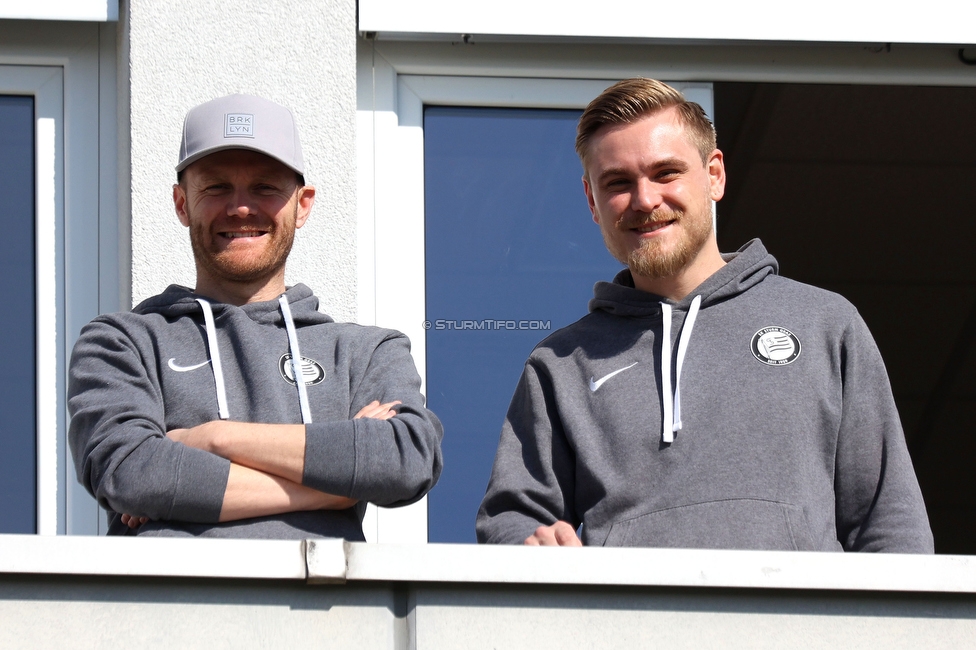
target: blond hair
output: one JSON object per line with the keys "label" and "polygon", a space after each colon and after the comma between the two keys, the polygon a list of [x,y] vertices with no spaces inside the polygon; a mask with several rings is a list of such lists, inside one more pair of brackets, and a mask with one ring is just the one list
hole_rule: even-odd
{"label": "blond hair", "polygon": [[592,138],[603,126],[633,123],[646,116],[672,107],[676,108],[681,123],[685,126],[692,143],[698,151],[704,165],[716,147],[716,136],[714,127],[699,104],[687,101],[679,91],[659,81],[645,78],[631,78],[619,82],[606,89],[586,107],[578,123],[576,142],[576,150],[585,168],[587,152]]}

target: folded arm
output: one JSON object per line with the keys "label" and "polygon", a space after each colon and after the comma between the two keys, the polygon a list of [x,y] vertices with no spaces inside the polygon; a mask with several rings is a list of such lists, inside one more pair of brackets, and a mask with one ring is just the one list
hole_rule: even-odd
{"label": "folded arm", "polygon": [[[164,410],[152,357],[144,358],[138,349],[151,347],[151,342],[135,342],[131,335],[111,321],[98,319],[84,329],[75,349],[70,367],[69,395],[70,425],[69,438],[79,478],[103,507],[122,514],[122,524],[134,528],[151,519],[211,523],[299,510],[349,508],[357,500],[328,494],[301,484],[304,426],[271,427],[270,436],[254,434],[255,430],[238,431],[246,444],[238,462],[214,452],[208,433],[225,433],[226,422],[208,424],[175,432],[197,432],[197,439],[208,444],[179,443],[180,435],[164,436]],[[376,404],[362,410],[362,417],[390,416]],[[216,437],[218,442],[229,438],[225,435]]]}
{"label": "folded arm", "polygon": [[[305,466],[306,426],[301,424],[266,424],[215,420],[187,429],[175,429],[168,432],[166,437],[184,445],[212,453],[234,463],[286,479],[291,482],[301,484]],[[400,401],[382,404],[375,400],[355,414],[354,419],[367,418],[386,420],[397,414],[393,409]]]}
{"label": "folded arm", "polygon": [[324,493],[283,478],[244,466],[231,463],[229,474],[219,518],[221,522],[300,511],[317,510],[336,510],[349,508],[356,504],[356,500]]}
{"label": "folded arm", "polygon": [[[345,508],[357,501],[372,501],[382,505],[404,504],[421,498],[436,481],[441,468],[440,443],[442,429],[438,420],[425,407],[406,337],[390,331],[351,352],[367,362],[350,379],[349,419],[304,425],[237,425],[225,421],[167,433],[165,411],[161,394],[159,360],[139,351],[154,348],[150,335],[121,321],[125,316],[99,317],[83,330],[71,359],[69,384],[70,442],[78,477],[104,508],[126,514],[124,525],[134,525],[145,519],[208,523],[289,510],[296,507]],[[404,403],[394,412],[392,408],[400,399]]]}
{"label": "folded arm", "polygon": [[314,423],[306,426],[305,468],[302,484],[330,493],[341,494],[387,507],[406,505],[422,498],[437,481],[442,468],[441,442],[443,428],[436,416],[427,409],[420,388],[420,378],[410,352],[408,339],[400,333],[389,330],[371,330],[371,339],[353,352],[364,362],[353,364],[350,374],[350,416],[377,398],[385,403],[399,401],[395,415],[386,419],[371,417]]}
{"label": "folded arm", "polygon": [[[231,463],[218,522],[226,522],[249,518],[275,515],[290,512],[314,510],[346,509],[355,505],[357,500],[326,494],[280,477],[247,467]],[[134,530],[148,521],[149,517],[121,514],[121,523]]]}
{"label": "folded arm", "polygon": [[113,317],[101,317],[85,327],[75,347],[69,369],[68,406],[70,414],[69,441],[79,481],[89,490],[102,506],[113,511],[156,520],[175,520],[194,523],[214,523],[218,521],[230,466],[228,461],[208,453],[177,444],[165,437],[165,417],[155,358],[142,356],[139,349],[151,349],[151,340],[139,340],[140,331],[131,334]]}
{"label": "folded arm", "polygon": [[[305,425],[292,425],[260,424],[217,420],[188,429],[176,429],[167,433],[169,439],[232,461],[219,518],[221,522],[306,510],[350,508],[357,503],[356,499],[334,495],[319,491],[301,484],[304,468],[305,446]],[[396,414],[393,408],[398,402],[382,404],[374,400],[358,412],[354,418],[388,419]],[[137,525],[141,522],[127,515],[128,519]]]}

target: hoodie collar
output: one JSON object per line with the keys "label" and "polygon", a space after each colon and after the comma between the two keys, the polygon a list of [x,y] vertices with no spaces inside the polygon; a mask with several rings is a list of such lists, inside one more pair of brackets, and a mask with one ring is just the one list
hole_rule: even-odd
{"label": "hoodie collar", "polygon": [[[188,288],[178,285],[171,285],[163,293],[148,299],[134,308],[133,312],[139,314],[157,313],[170,318],[191,315],[198,317],[202,315],[213,376],[218,410],[217,415],[222,420],[230,419],[233,415],[230,411],[219,342],[219,330],[225,326],[233,327],[235,313],[241,313],[257,324],[284,327],[287,333],[292,371],[296,386],[303,423],[307,424],[312,422],[304,371],[304,361],[300,351],[297,326],[320,324],[334,322],[329,316],[318,312],[318,300],[306,285],[297,284],[273,300],[251,303],[239,307],[225,303],[211,302],[209,298],[198,295]],[[221,314],[229,315],[230,319],[223,319],[220,325],[217,320]]]}
{"label": "hoodie collar", "polygon": [[[145,300],[134,308],[133,312],[141,314],[157,313],[170,318],[189,314],[200,315],[199,299],[207,300],[211,305],[215,315],[236,310],[240,311],[253,321],[262,324],[280,326],[284,323],[278,297],[272,300],[245,304],[241,307],[213,301],[209,298],[195,293],[189,288],[178,285],[170,285],[163,293]],[[295,325],[301,326],[333,322],[332,318],[318,311],[319,302],[309,287],[300,283],[287,289],[283,295],[287,298]]]}
{"label": "hoodie collar", "polygon": [[759,239],[753,239],[735,253],[722,255],[727,264],[713,274],[681,301],[672,301],[655,294],[636,289],[629,268],[618,273],[612,282],[597,282],[594,288],[594,297],[589,303],[589,312],[602,311],[619,316],[646,317],[660,315],[662,303],[671,304],[676,310],[687,311],[696,296],[701,296],[701,308],[705,307],[743,292],[762,281],[768,275],[778,273],[778,264],[774,257],[767,252]]}
{"label": "hoodie collar", "polygon": [[[661,358],[661,374],[658,381],[661,388],[662,406],[662,422],[661,441],[666,444],[673,444],[676,434],[684,428],[681,401],[681,373],[694,326],[700,309],[744,292],[778,270],[778,263],[765,249],[759,240],[754,239],[733,255],[722,255],[727,264],[717,271],[681,301],[672,301],[657,295],[636,289],[629,270],[620,271],[612,283],[600,282],[595,287],[595,296],[589,303],[590,312],[603,311],[617,316],[634,317],[660,316],[662,330],[659,339]],[[681,326],[676,349],[672,344],[672,313],[677,310],[688,312]]]}

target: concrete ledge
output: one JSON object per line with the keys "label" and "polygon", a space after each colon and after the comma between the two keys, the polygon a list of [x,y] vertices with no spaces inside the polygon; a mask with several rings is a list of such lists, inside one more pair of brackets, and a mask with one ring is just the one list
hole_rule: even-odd
{"label": "concrete ledge", "polygon": [[[429,545],[377,545],[346,543],[346,580],[468,583],[660,586],[920,592],[976,593],[976,557],[880,554],[608,548],[534,548],[517,546]],[[320,540],[309,540],[309,581],[316,581],[320,575],[329,576],[329,570],[317,562],[322,555],[314,551]]]}
{"label": "concrete ledge", "polygon": [[315,583],[376,582],[497,584],[504,585],[654,586],[938,593],[976,593],[976,557],[667,549],[592,548],[543,548],[434,544],[427,545],[350,543],[337,539],[287,540],[250,540],[0,535],[0,574],[46,574],[104,576],[151,576],[297,580]]}
{"label": "concrete ledge", "polygon": [[109,647],[137,632],[141,647],[212,649],[216,645],[277,648],[322,643],[334,648],[454,649],[522,648],[545,638],[546,645],[575,647],[759,648],[831,648],[865,645],[895,649],[972,647],[976,630],[976,557],[647,549],[489,547],[468,545],[396,545],[348,543],[335,539],[280,541],[150,538],[59,537],[0,535],[0,648]]}
{"label": "concrete ledge", "polygon": [[[111,576],[152,576],[287,579],[303,580],[307,577],[305,541],[299,540],[244,540],[63,536],[0,535],[0,573]],[[328,552],[341,556],[344,552],[341,540],[319,540],[319,553]],[[327,567],[327,562],[321,562],[316,566]]]}

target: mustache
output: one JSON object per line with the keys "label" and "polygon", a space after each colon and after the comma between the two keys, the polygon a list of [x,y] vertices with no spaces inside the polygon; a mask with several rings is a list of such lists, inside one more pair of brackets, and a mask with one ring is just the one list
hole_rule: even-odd
{"label": "mustache", "polygon": [[214,221],[210,226],[211,232],[248,232],[257,230],[261,231],[274,232],[277,228],[273,221],[260,219],[251,219],[243,220],[237,219],[232,221]]}
{"label": "mustache", "polygon": [[617,227],[624,230],[645,227],[657,224],[661,224],[673,221],[679,221],[684,218],[685,214],[684,210],[674,210],[666,208],[662,208],[650,213],[641,213],[629,215],[624,215],[617,223]]}

